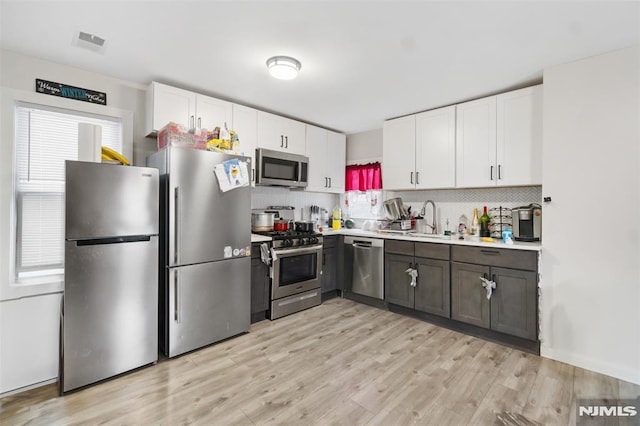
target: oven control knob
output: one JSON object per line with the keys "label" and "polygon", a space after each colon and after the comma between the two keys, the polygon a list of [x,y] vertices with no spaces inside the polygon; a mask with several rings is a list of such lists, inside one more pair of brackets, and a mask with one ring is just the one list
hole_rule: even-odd
{"label": "oven control knob", "polygon": [[312,244],[317,244],[318,242],[318,238],[316,237],[310,237],[309,239],[309,243]]}
{"label": "oven control knob", "polygon": [[301,238],[299,241],[299,245],[304,246],[304,245],[308,245],[308,239],[306,238]]}
{"label": "oven control knob", "polygon": [[285,247],[292,247],[293,243],[294,242],[290,239],[288,238],[283,241],[284,248]]}

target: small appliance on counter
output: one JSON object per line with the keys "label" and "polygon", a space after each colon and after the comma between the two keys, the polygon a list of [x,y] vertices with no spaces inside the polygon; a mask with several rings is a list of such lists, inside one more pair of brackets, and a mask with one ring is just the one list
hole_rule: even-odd
{"label": "small appliance on counter", "polygon": [[541,237],[541,205],[533,203],[531,205],[518,207],[512,209],[512,216],[513,236],[516,241],[533,242],[540,241]]}

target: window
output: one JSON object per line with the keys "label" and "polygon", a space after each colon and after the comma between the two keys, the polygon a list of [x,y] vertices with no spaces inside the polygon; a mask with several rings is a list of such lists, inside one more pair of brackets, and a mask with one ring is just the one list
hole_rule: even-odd
{"label": "window", "polygon": [[63,274],[64,257],[64,160],[78,160],[78,126],[81,122],[102,126],[102,144],[122,153],[123,143],[123,132],[121,120],[35,105],[25,104],[17,104],[15,112],[15,135],[16,169],[15,180],[16,230],[16,262],[15,269],[17,278]]}

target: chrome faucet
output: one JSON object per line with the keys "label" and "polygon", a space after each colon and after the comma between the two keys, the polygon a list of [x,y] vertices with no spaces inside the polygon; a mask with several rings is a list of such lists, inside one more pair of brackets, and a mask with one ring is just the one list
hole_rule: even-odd
{"label": "chrome faucet", "polygon": [[437,234],[436,215],[436,207],[434,201],[430,200],[428,200],[424,202],[424,203],[420,213],[423,218],[427,217],[426,216],[426,208],[427,204],[431,204],[432,206],[433,215],[432,218],[433,218],[432,225],[427,224],[425,225],[431,228],[431,233],[433,234]]}

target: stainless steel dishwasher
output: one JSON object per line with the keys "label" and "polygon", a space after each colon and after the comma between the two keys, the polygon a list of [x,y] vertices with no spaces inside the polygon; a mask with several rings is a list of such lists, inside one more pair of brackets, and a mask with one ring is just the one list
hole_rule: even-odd
{"label": "stainless steel dishwasher", "polygon": [[350,291],[354,293],[382,300],[384,297],[384,240],[382,239],[349,236],[345,236],[344,240],[345,248],[347,254],[346,259],[350,261],[351,277],[351,286]]}

